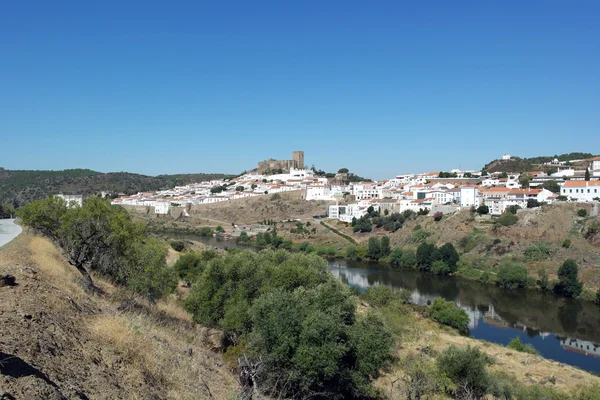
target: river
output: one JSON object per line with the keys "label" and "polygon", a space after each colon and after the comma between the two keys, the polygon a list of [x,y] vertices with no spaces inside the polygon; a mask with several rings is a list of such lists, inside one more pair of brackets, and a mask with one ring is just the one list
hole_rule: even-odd
{"label": "river", "polygon": [[[426,304],[428,300],[439,297],[452,301],[468,313],[470,333],[473,337],[505,345],[512,339],[519,336],[522,342],[531,344],[546,358],[554,360],[596,373],[600,372],[600,307],[590,302],[575,300],[531,290],[506,290],[462,278],[431,275],[413,271],[391,269],[382,264],[359,261],[334,260],[329,262],[329,267],[333,275],[346,284],[363,288],[374,285],[385,285],[400,289],[406,288],[412,290],[412,302],[419,304]],[[203,237],[193,237],[184,234],[181,238],[200,241],[214,247],[241,247],[231,240],[226,241]]]}

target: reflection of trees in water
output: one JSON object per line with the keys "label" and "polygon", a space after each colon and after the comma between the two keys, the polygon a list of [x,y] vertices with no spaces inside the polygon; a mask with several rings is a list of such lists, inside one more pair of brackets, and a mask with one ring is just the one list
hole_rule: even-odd
{"label": "reflection of trees in water", "polygon": [[570,301],[570,299],[562,304],[558,309],[558,319],[562,325],[563,331],[569,334],[573,334],[577,332],[578,322],[578,317],[583,309],[582,305],[580,301]]}
{"label": "reflection of trees in water", "polygon": [[420,293],[438,296],[455,301],[458,299],[459,292],[459,288],[454,279],[450,279],[427,274],[420,274],[416,280],[416,286]]}

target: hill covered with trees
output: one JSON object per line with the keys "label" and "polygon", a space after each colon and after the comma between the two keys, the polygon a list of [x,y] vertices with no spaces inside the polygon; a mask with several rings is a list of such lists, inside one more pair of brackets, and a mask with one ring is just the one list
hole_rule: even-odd
{"label": "hill covered with trees", "polygon": [[185,174],[150,176],[124,172],[103,173],[87,169],[74,169],[53,171],[39,170],[7,170],[0,167],[0,204],[11,204],[17,207],[35,200],[39,200],[58,193],[90,195],[99,193],[103,191],[110,193],[135,193],[139,191],[151,191],[207,180],[229,178],[233,175],[221,174]]}
{"label": "hill covered with trees", "polygon": [[[488,172],[524,172],[539,169],[539,165],[552,161],[556,159],[561,162],[566,162],[576,160],[584,160],[596,156],[591,153],[577,152],[572,152],[559,155],[549,156],[542,156],[527,158],[513,157],[509,160],[494,160],[485,165],[482,169]],[[547,166],[547,170],[551,168],[551,166]]]}

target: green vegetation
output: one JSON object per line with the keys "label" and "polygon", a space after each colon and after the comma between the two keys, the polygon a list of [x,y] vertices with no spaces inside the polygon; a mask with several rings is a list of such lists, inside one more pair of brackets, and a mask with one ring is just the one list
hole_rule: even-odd
{"label": "green vegetation", "polygon": [[580,209],[577,211],[577,215],[580,217],[586,217],[587,215],[587,210],[585,209]]}
{"label": "green vegetation", "polygon": [[435,298],[430,308],[430,314],[432,319],[442,324],[447,325],[456,329],[461,333],[466,334],[468,331],[469,317],[465,310],[457,306],[451,301],[446,301],[441,298]]}
{"label": "green vegetation", "polygon": [[0,219],[6,218],[10,218],[15,216],[15,210],[12,204],[0,204]]}
{"label": "green vegetation", "polygon": [[525,249],[524,253],[524,257],[526,261],[540,261],[545,260],[552,257],[557,251],[551,249],[548,243],[537,243]]}
{"label": "green vegetation", "polygon": [[515,225],[518,221],[518,217],[514,214],[510,212],[508,212],[501,215],[501,216],[496,219],[497,223],[503,226],[510,226]]}
{"label": "green vegetation", "polygon": [[439,370],[454,383],[454,388],[449,391],[453,398],[464,399],[481,399],[489,392],[494,381],[485,368],[494,362],[493,358],[482,352],[476,347],[469,347],[461,348],[454,346],[450,346],[438,358],[437,363]]}
{"label": "green vegetation", "polygon": [[174,240],[170,242],[170,244],[171,248],[176,251],[179,252],[183,251],[186,247],[186,243],[180,240]]}
{"label": "green vegetation", "polygon": [[146,226],[132,221],[127,211],[120,207],[110,205],[109,201],[95,197],[88,198],[81,207],[68,208],[64,200],[54,197],[50,197],[42,201],[35,201],[21,208],[18,213],[24,224],[52,240],[62,248],[69,263],[82,274],[84,284],[90,289],[95,289],[89,272],[94,271],[106,276],[118,284],[125,285],[153,302],[173,291],[177,282],[174,271],[166,266],[166,248],[156,239],[150,238],[146,233]]}
{"label": "green vegetation", "polygon": [[542,184],[542,188],[550,191],[554,193],[560,193],[560,187],[557,182],[556,180],[551,180],[547,181]]}
{"label": "green vegetation", "polygon": [[476,210],[477,214],[482,215],[489,214],[489,207],[485,205],[480,205]]}
{"label": "green vegetation", "polygon": [[516,262],[508,261],[504,261],[501,265],[497,274],[496,284],[500,287],[510,289],[524,288],[528,285],[529,279],[528,273],[526,267]]}
{"label": "green vegetation", "polygon": [[348,288],[329,274],[325,262],[317,256],[274,250],[265,250],[260,252],[244,251],[215,258],[209,261],[192,288],[186,303],[187,310],[192,313],[194,321],[203,325],[216,327],[224,331],[227,345],[232,348],[236,346],[252,360],[262,359],[263,368],[256,379],[263,392],[284,397],[309,395],[313,393],[326,393],[328,398],[357,398],[374,394],[369,383],[379,375],[380,371],[390,365],[394,342],[391,332],[378,314],[372,311],[357,316],[355,298]]}
{"label": "green vegetation", "polygon": [[485,170],[491,172],[509,172],[516,173],[524,171],[532,171],[537,164],[541,164],[553,161],[555,158],[561,161],[580,160],[595,157],[591,153],[577,152],[551,156],[543,156],[528,158],[513,157],[509,160],[495,160],[484,166],[482,170]]}
{"label": "green vegetation", "polygon": [[416,256],[418,268],[423,271],[429,271],[438,274],[447,274],[456,272],[458,268],[457,264],[460,258],[454,247],[451,243],[446,243],[438,249],[435,245],[424,242],[419,245],[416,252]]}
{"label": "green vegetation", "polygon": [[554,291],[568,297],[576,297],[580,295],[582,291],[583,285],[578,279],[578,268],[577,263],[573,260],[570,259],[565,261],[558,270],[558,281],[554,287]]}
{"label": "green vegetation", "polygon": [[530,344],[523,344],[518,336],[514,338],[507,344],[507,347],[517,351],[535,355],[539,354],[537,350]]}

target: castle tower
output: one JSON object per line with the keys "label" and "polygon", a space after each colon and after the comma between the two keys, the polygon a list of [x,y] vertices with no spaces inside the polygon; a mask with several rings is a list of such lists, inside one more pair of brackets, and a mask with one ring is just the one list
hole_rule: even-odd
{"label": "castle tower", "polygon": [[295,167],[296,168],[303,169],[305,165],[304,162],[304,151],[293,151],[292,154],[292,160]]}

